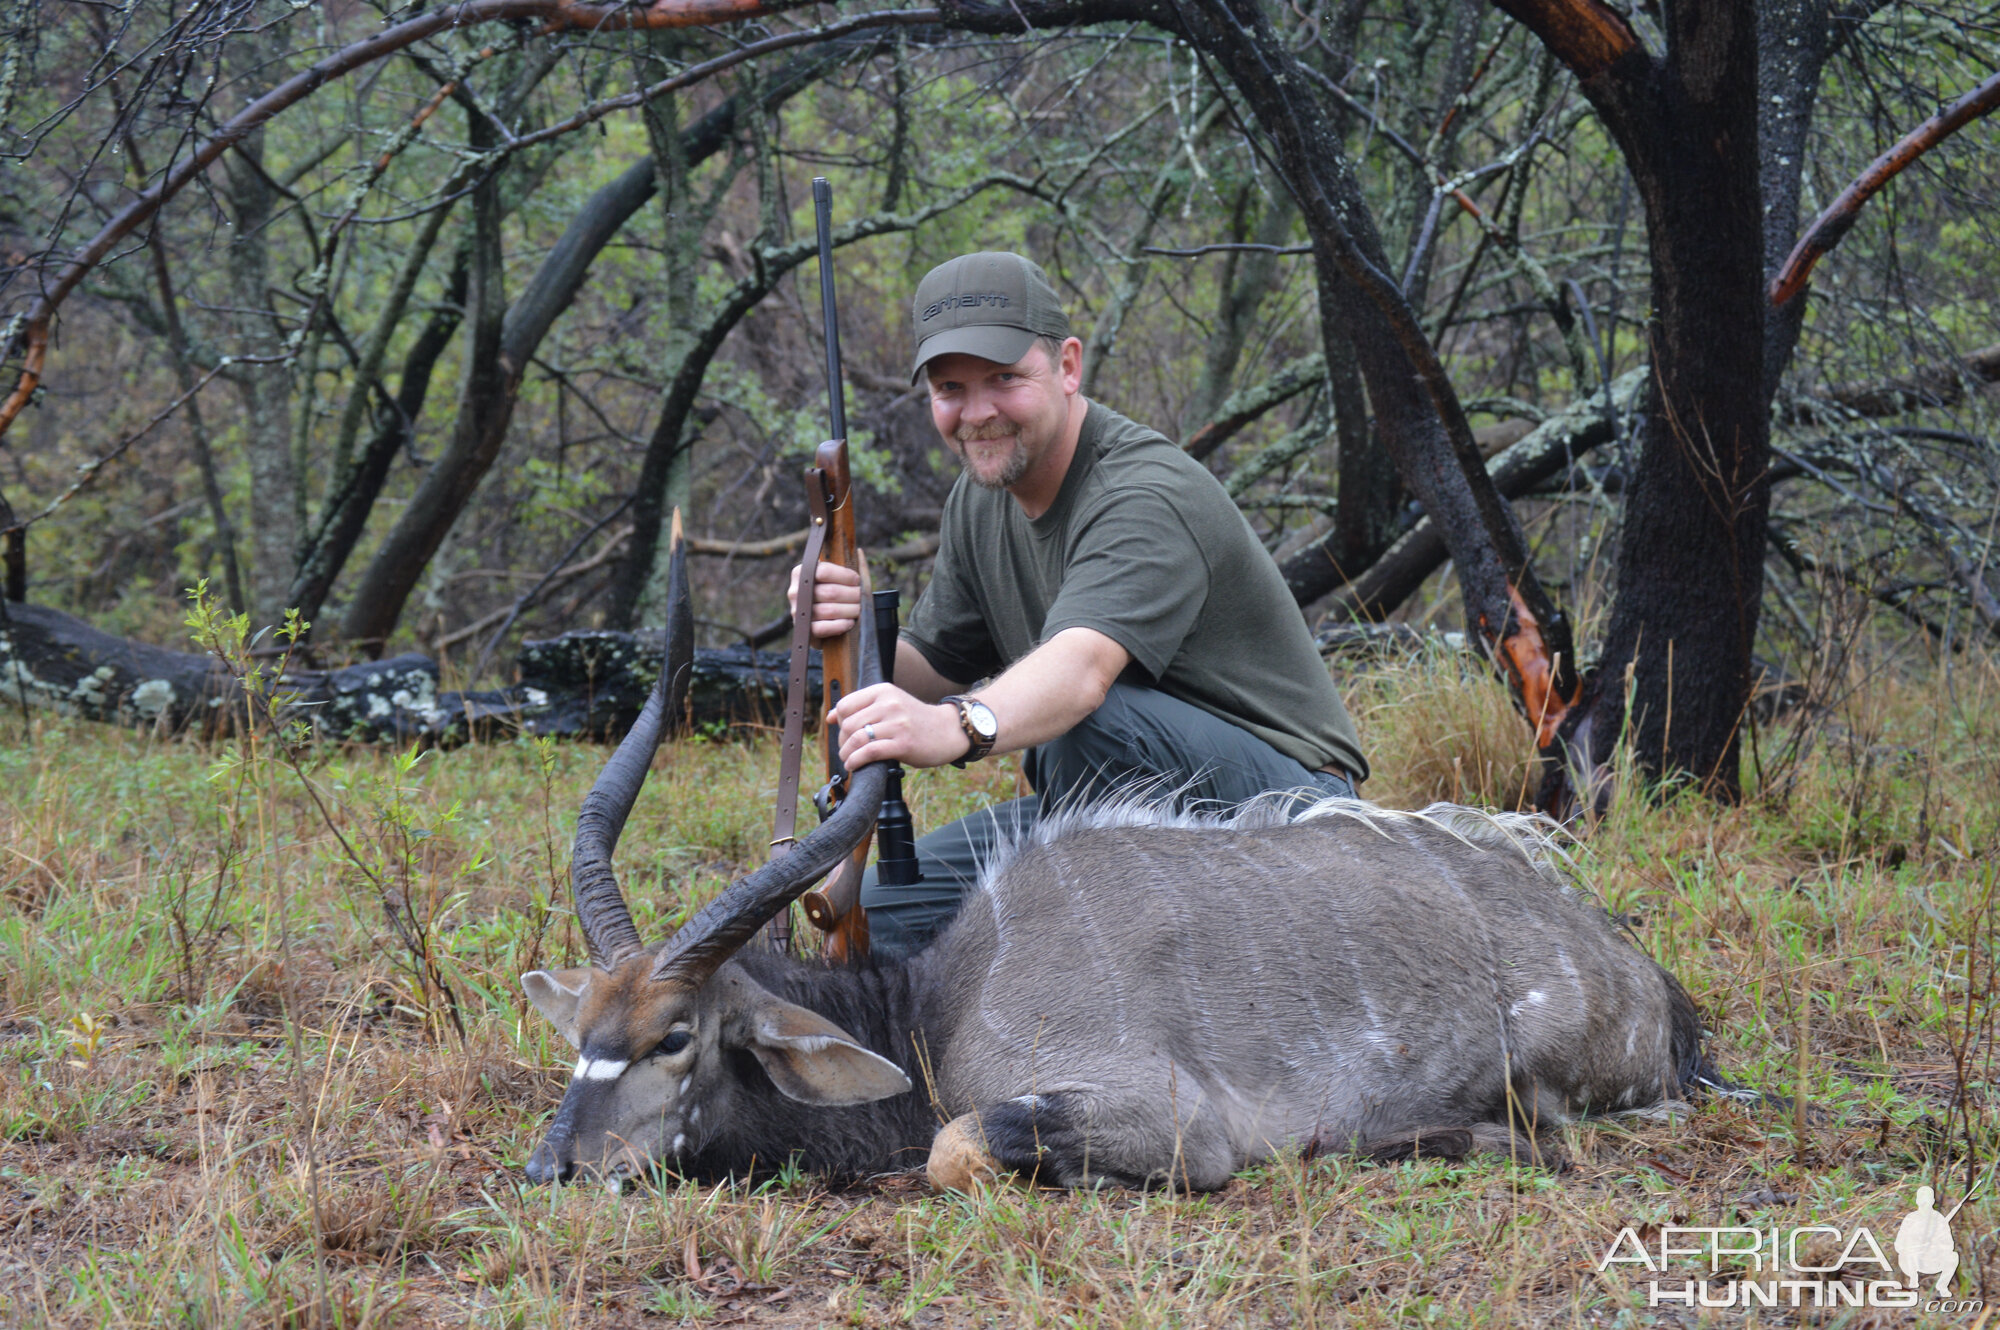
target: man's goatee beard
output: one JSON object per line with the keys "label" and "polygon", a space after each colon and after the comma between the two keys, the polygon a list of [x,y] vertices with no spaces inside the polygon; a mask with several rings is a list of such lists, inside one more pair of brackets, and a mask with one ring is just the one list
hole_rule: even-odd
{"label": "man's goatee beard", "polygon": [[1025,449],[1020,444],[1020,433],[1018,429],[1002,433],[989,433],[986,427],[975,429],[960,429],[957,436],[962,446],[977,442],[988,442],[1006,438],[1015,440],[1016,446],[999,473],[990,479],[974,468],[969,451],[960,455],[961,466],[965,475],[975,484],[992,491],[1006,490],[1023,478],[1030,465],[1030,459]]}

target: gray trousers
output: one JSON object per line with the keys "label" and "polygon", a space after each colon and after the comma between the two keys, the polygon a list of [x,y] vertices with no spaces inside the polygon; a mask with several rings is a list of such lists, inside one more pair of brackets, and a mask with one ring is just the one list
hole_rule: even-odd
{"label": "gray trousers", "polygon": [[1033,827],[1044,809],[1075,807],[1113,792],[1142,789],[1192,811],[1225,811],[1263,793],[1298,790],[1304,800],[1355,794],[1343,777],[1308,769],[1240,727],[1154,688],[1115,682],[1101,707],[1067,733],[1024,753],[1024,775],[1037,794],[999,804],[920,836],[916,843],[922,880],[910,885],[880,884],[872,865],[863,878],[860,900],[867,912],[873,949],[890,955],[922,948],[956,915],[965,893],[975,885],[981,866],[996,845]]}

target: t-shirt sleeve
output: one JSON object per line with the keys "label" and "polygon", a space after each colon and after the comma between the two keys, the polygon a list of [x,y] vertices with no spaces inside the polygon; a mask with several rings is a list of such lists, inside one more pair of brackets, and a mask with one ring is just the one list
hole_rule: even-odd
{"label": "t-shirt sleeve", "polygon": [[1002,662],[989,632],[973,586],[965,575],[966,543],[947,538],[941,541],[931,579],[912,609],[903,634],[940,675],[965,686],[999,672]]}
{"label": "t-shirt sleeve", "polygon": [[1199,545],[1169,496],[1149,487],[1119,490],[1076,528],[1062,587],[1044,623],[1042,641],[1069,627],[1089,627],[1117,641],[1156,682],[1163,676],[1198,619],[1210,590],[1210,571]]}

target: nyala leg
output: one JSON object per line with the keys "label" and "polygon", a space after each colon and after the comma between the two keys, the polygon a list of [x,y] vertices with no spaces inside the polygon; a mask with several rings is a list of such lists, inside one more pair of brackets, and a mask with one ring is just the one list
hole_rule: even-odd
{"label": "nyala leg", "polygon": [[1349,1149],[1364,1162],[1386,1164],[1416,1159],[1462,1160],[1479,1152],[1506,1155],[1522,1163],[1563,1170],[1568,1162],[1560,1146],[1529,1131],[1500,1123],[1478,1123],[1469,1125],[1398,1131],[1358,1140],[1333,1138],[1323,1133],[1309,1141],[1304,1152],[1306,1158]]}
{"label": "nyala leg", "polygon": [[1001,1174],[1012,1173],[1031,1183],[1069,1185],[1064,1179],[1082,1173],[1088,1153],[1077,1096],[1065,1094],[1026,1095],[984,1106],[950,1121],[934,1138],[927,1172],[934,1186],[965,1191],[995,1181]]}
{"label": "nyala leg", "polygon": [[987,1105],[950,1122],[933,1141],[929,1177],[938,1187],[967,1190],[1010,1172],[1029,1182],[1064,1187],[1111,1185],[1135,1188],[1158,1186],[1203,1190],[1224,1185],[1231,1169],[1228,1146],[1211,1125],[1179,1124],[1165,1107],[1127,1104],[1123,1113],[1074,1091],[1020,1097]]}

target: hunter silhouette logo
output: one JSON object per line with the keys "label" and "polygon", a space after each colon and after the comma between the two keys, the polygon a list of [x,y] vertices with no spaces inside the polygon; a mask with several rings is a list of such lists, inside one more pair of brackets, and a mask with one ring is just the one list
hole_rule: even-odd
{"label": "hunter silhouette logo", "polygon": [[[1963,1313],[1981,1311],[1982,1300],[1952,1298],[1951,1284],[1960,1262],[1950,1225],[1978,1185],[1947,1212],[1938,1211],[1934,1189],[1922,1185],[1915,1190],[1916,1208],[1902,1219],[1891,1242],[1895,1266],[1868,1227],[1843,1228],[1830,1224],[1807,1224],[1786,1229],[1743,1226],[1662,1226],[1644,1238],[1632,1227],[1623,1228],[1597,1263],[1600,1273],[1615,1265],[1641,1265],[1652,1278],[1646,1281],[1649,1306],[1678,1304],[1692,1308],[1809,1307],[1921,1307],[1928,1312]],[[1934,1294],[1917,1291],[1925,1280],[1934,1280]]]}
{"label": "hunter silhouette logo", "polygon": [[1899,1266],[1912,1289],[1920,1284],[1922,1276],[1937,1275],[1935,1290],[1940,1297],[1949,1296],[1949,1282],[1959,1263],[1949,1225],[1971,1193],[1944,1215],[1935,1210],[1935,1194],[1930,1186],[1920,1186],[1916,1193],[1917,1208],[1902,1221],[1893,1244]]}

